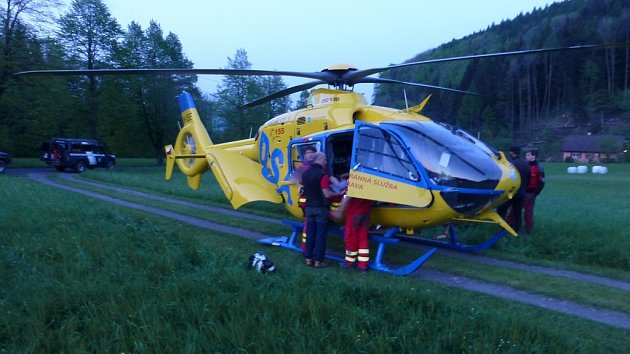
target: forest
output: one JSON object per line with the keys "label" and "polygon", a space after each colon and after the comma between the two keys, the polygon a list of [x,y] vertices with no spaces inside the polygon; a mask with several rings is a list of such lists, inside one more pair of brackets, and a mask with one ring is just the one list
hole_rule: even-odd
{"label": "forest", "polygon": [[[111,76],[15,76],[16,72],[46,69],[163,68],[193,68],[194,64],[187,58],[177,35],[164,29],[154,20],[146,29],[133,22],[124,30],[101,0],[73,0],[68,10],[56,17],[53,10],[59,5],[57,0],[0,0],[0,149],[19,157],[38,157],[40,142],[55,136],[70,136],[101,139],[120,157],[154,157],[161,163],[163,145],[173,142],[178,130],[179,109],[173,97],[185,90],[191,92],[213,139],[218,142],[247,137],[267,120],[290,109],[301,108],[309,92],[303,92],[297,103],[285,97],[248,110],[239,109],[241,105],[256,98],[284,89],[286,85],[280,77],[224,76],[215,93],[204,95],[196,86],[197,77],[193,75]],[[403,108],[405,94],[414,105],[431,93],[431,101],[423,113],[434,119],[456,124],[501,149],[515,142],[522,144],[541,143],[549,150],[558,149],[558,140],[564,135],[579,133],[607,133],[630,137],[630,100],[629,83],[630,47],[586,50],[566,55],[558,53],[443,63],[396,69],[381,74],[382,78],[422,83],[481,93],[485,98],[407,87],[376,85],[373,104]],[[591,44],[628,42],[630,33],[630,8],[625,0],[567,0],[533,11],[417,55],[406,62],[494,52]],[[237,51],[226,63],[226,69],[252,69],[245,48]]]}
{"label": "forest", "polygon": [[[511,57],[470,60],[417,66],[385,72],[381,77],[448,87],[475,92],[490,96],[486,98],[448,93],[432,92],[413,87],[405,87],[407,97],[414,97],[417,101],[432,93],[431,102],[423,112],[430,117],[457,125],[501,148],[509,147],[511,142],[519,144],[542,144],[546,151],[557,151],[562,137],[572,134],[611,134],[630,137],[630,97],[629,82],[630,48],[626,47],[578,51],[569,53],[559,52],[541,55],[522,55]],[[487,53],[517,51],[525,49],[552,48],[604,43],[626,43],[630,41],[630,5],[625,0],[574,0],[556,3],[498,24],[493,24],[483,31],[450,42],[405,61],[410,62]],[[404,107],[405,102],[401,87],[379,85],[375,90],[375,105]]]}

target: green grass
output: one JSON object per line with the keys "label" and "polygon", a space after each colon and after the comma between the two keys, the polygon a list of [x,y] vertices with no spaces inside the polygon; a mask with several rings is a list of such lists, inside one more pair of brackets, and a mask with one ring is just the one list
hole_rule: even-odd
{"label": "green grass", "polygon": [[[232,209],[224,194],[211,173],[206,173],[202,178],[201,187],[197,190],[189,189],[184,175],[175,170],[170,181],[165,180],[164,166],[138,167],[118,167],[111,171],[96,169],[84,174],[79,177],[110,184],[128,187],[142,191],[181,198],[210,205]],[[265,216],[284,217],[290,217],[282,205],[258,202],[254,202],[240,208],[239,210]]]}
{"label": "green grass", "polygon": [[[583,250],[591,244],[590,239],[582,240],[567,236],[563,236],[573,241],[555,247],[567,247],[564,249],[540,250],[551,247],[543,233],[538,231],[532,235],[518,238],[506,237],[492,250],[487,253],[497,257],[609,276],[630,281],[630,272],[624,271],[625,263],[618,267],[611,263],[615,259],[625,259],[626,255],[623,249],[617,251],[618,244],[613,245],[604,243],[601,247],[592,248],[587,252]],[[584,303],[624,311],[630,311],[630,305],[627,301],[627,294],[622,291],[611,290],[606,287],[593,285],[586,290],[581,289],[582,283],[566,279],[549,277],[536,273],[500,268],[468,261],[447,259],[441,262],[439,255],[433,258],[424,268],[432,268],[483,280],[506,284],[521,289],[546,295],[575,300]],[[261,223],[241,218],[215,214],[193,208],[183,208],[178,205],[166,205],[153,202],[148,203],[163,208],[192,215],[233,226],[238,226],[273,235],[289,233],[286,227]],[[117,184],[127,184],[136,188],[142,183],[147,190],[157,191],[165,186],[160,169],[147,170],[143,169],[141,173],[113,173],[105,172],[83,176],[108,181],[116,179]],[[201,198],[212,200],[212,204],[228,206],[213,179],[209,176],[203,186],[208,190],[194,191]],[[462,227],[461,232],[472,242],[481,242],[496,230],[492,227],[484,226]],[[419,255],[419,251],[405,251],[397,249],[386,253],[386,258],[389,263],[403,264],[412,260]],[[565,176],[556,166],[551,166],[550,177],[555,181]],[[337,238],[331,238],[330,249],[342,252],[343,247]],[[174,193],[190,193],[182,179],[165,183],[170,188],[173,182],[186,189]],[[580,263],[574,261],[581,253],[590,254],[595,262],[591,262],[583,255],[584,261]],[[135,198],[119,194],[111,194],[134,202]],[[282,211],[277,211],[275,217],[287,217]],[[437,234],[441,229],[427,231],[428,235]],[[556,185],[552,184],[546,191],[555,192]],[[615,250],[617,257],[610,257],[609,249]],[[585,179],[608,176],[596,176],[580,175]],[[569,253],[576,256],[569,258],[557,256]],[[619,220],[622,229],[625,220]],[[562,215],[555,210],[553,215]],[[176,174],[174,179],[183,177]],[[598,258],[599,253],[604,260]],[[586,245],[579,243],[586,241]]]}
{"label": "green grass", "polygon": [[627,204],[630,197],[630,164],[618,164],[608,165],[609,173],[604,175],[598,174],[566,174],[567,164],[546,164],[548,179],[545,189],[536,201],[536,222],[535,231],[529,239],[531,245],[527,251],[529,256],[551,259],[560,258],[564,262],[585,265],[589,265],[630,271],[630,209]]}
{"label": "green grass", "polygon": [[[595,174],[566,174],[567,164],[545,164],[547,176],[546,188],[537,200],[535,215],[536,224],[531,235],[522,235],[518,238],[506,237],[490,253],[517,260],[530,260],[543,264],[553,264],[573,269],[591,268],[596,273],[610,275],[619,271],[630,272],[630,221],[630,209],[627,205],[630,195],[630,164],[609,164],[609,173],[605,175]],[[83,177],[157,193],[179,197],[229,208],[227,201],[211,174],[204,175],[201,190],[195,191],[188,188],[182,175],[175,172],[172,181],[164,181],[163,167],[147,167],[109,171],[93,171]],[[481,226],[463,227],[460,233],[464,239],[472,243],[484,240],[496,232],[496,227]],[[244,206],[243,211],[282,218],[288,217],[282,206],[260,203],[251,206]],[[621,275],[625,280],[630,278]]]}
{"label": "green grass", "polygon": [[187,353],[236,352],[424,352],[620,352],[626,345],[627,332],[525,305],[406,278],[373,273],[364,276],[331,269],[321,271],[302,267],[299,254],[273,248],[264,250],[279,267],[278,273],[263,275],[246,269],[244,263],[248,255],[261,247],[252,241],[222,235],[60,191],[23,179],[3,176],[0,196],[11,207],[0,209],[0,216],[4,226],[0,252],[0,352],[14,353],[67,352],[183,352]]}
{"label": "green grass", "polygon": [[[487,265],[474,261],[467,261],[460,259],[455,260],[451,257],[440,255],[439,251],[423,269],[434,269],[478,279],[507,285],[515,288],[550,296],[572,300],[583,303],[625,312],[630,312],[630,304],[627,300],[628,293],[622,290],[611,289],[602,285],[592,284],[585,288],[583,282],[531,272]],[[202,209],[148,200],[98,187],[85,186],[89,189],[117,198],[129,201],[142,203],[164,209],[193,216],[226,225],[242,228],[272,235],[282,235],[288,233],[287,226],[267,223],[240,217],[211,212]],[[416,258],[421,253],[417,249],[407,250],[390,247],[386,255],[387,262],[391,264],[404,264]],[[329,237],[329,252],[343,253],[343,244],[340,238]],[[515,249],[524,245],[528,241],[521,239],[510,240],[506,242],[515,242],[511,247]],[[614,270],[614,277],[630,279],[630,274]],[[576,270],[598,273],[592,266]],[[62,183],[73,184],[73,182],[57,179]],[[496,251],[496,257],[502,257],[501,251]],[[576,268],[563,264],[564,268]],[[372,253],[377,252],[373,246]],[[532,262],[531,258],[524,261]]]}

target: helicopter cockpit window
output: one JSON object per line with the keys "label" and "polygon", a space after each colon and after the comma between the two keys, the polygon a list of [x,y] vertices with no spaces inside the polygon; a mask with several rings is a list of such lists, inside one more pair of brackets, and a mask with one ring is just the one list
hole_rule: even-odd
{"label": "helicopter cockpit window", "polygon": [[449,130],[454,134],[458,135],[468,140],[490,155],[494,155],[498,157],[500,156],[499,152],[495,149],[489,146],[485,143],[476,138],[472,135],[466,131],[460,128],[458,128],[449,124],[443,123],[437,123]]}
{"label": "helicopter cockpit window", "polygon": [[465,136],[455,129],[448,129],[441,125],[433,122],[398,122],[386,124],[396,125],[404,140],[413,142],[411,150],[414,159],[420,162],[427,171],[432,181],[439,185],[466,188],[492,189],[497,185],[502,172],[488,153],[487,147],[483,148],[471,141],[470,136]]}
{"label": "helicopter cockpit window", "polygon": [[385,131],[374,127],[363,127],[359,129],[358,145],[355,150],[355,163],[360,165],[364,168],[405,179],[413,181],[418,181],[420,176],[407,153],[396,138]]}

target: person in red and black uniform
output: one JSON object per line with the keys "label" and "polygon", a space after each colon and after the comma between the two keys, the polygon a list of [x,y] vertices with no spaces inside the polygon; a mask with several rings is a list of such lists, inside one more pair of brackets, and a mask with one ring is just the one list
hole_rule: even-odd
{"label": "person in red and black uniform", "polygon": [[[317,151],[314,145],[308,145],[302,149],[302,163],[296,170],[292,178],[293,179],[293,183],[302,185],[302,177],[305,171],[309,169],[313,162],[313,156]],[[298,204],[302,210],[305,217],[305,215],[306,197],[304,193],[304,189],[300,187],[300,193],[299,197]],[[303,252],[306,247],[306,218],[305,218],[302,233],[301,244],[301,248]]]}
{"label": "person in red and black uniform", "polygon": [[313,165],[305,171],[302,176],[302,181],[306,198],[306,205],[305,209],[307,228],[306,247],[303,253],[306,265],[318,268],[323,268],[327,266],[324,260],[326,249],[326,239],[328,231],[329,211],[329,205],[328,198],[335,195],[330,189],[330,179],[325,169],[327,165],[327,159],[325,154],[321,152],[316,152],[313,156]]}
{"label": "person in red and black uniform", "polygon": [[526,192],[523,205],[524,209],[525,229],[526,233],[530,233],[534,224],[534,211],[535,201],[543,186],[542,184],[544,180],[544,171],[541,165],[538,163],[537,158],[538,152],[535,150],[528,150],[525,156],[526,159],[529,163],[530,171],[529,180],[526,188]]}
{"label": "person in red and black uniform", "polygon": [[334,218],[341,218],[344,212],[346,213],[344,232],[345,254],[345,261],[341,264],[341,268],[345,269],[349,269],[356,266],[360,271],[367,271],[370,258],[369,251],[369,235],[370,215],[374,201],[370,200],[345,196],[338,210],[332,214]]}

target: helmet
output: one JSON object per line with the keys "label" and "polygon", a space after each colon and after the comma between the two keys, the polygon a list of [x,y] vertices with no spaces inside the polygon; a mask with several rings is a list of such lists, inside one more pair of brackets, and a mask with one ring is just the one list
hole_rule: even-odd
{"label": "helmet", "polygon": [[260,273],[271,272],[275,271],[276,267],[272,261],[268,259],[264,253],[258,251],[249,257],[249,261],[248,264],[249,268],[254,269]]}

